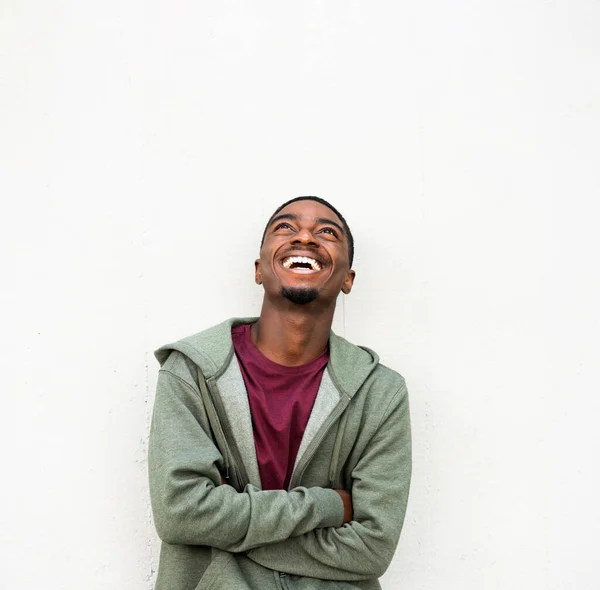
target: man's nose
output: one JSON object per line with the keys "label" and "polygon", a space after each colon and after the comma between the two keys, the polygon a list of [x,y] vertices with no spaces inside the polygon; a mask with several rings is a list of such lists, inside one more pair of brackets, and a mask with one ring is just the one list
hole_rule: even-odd
{"label": "man's nose", "polygon": [[300,244],[318,246],[318,243],[314,237],[311,231],[307,228],[303,228],[295,234],[294,238],[291,243],[296,243]]}

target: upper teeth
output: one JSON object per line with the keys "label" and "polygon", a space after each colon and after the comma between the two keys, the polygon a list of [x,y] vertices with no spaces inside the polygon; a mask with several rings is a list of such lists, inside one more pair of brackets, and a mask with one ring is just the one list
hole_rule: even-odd
{"label": "upper teeth", "polygon": [[321,264],[314,259],[302,256],[291,256],[284,260],[283,267],[290,268],[292,264],[297,263],[301,263],[310,264],[312,269],[316,271],[321,270]]}

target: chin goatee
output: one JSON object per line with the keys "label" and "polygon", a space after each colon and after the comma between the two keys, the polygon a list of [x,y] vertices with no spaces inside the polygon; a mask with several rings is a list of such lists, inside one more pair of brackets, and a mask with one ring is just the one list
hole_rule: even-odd
{"label": "chin goatee", "polygon": [[295,304],[302,305],[307,304],[315,300],[318,296],[318,292],[316,289],[306,288],[292,288],[282,287],[282,296],[290,301]]}

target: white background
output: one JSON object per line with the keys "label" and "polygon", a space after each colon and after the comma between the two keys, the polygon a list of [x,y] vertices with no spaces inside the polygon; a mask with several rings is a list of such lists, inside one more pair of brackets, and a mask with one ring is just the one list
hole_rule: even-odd
{"label": "white background", "polygon": [[357,238],[354,293],[340,301],[334,328],[352,341],[374,348],[410,385],[414,437],[414,475],[408,514],[399,549],[382,585],[388,590],[598,590],[599,480],[599,280],[600,108],[600,5],[597,0],[391,1],[155,1],[0,1],[0,144],[2,345],[0,587],[9,590],[150,590],[158,556],[147,491],[146,449],[157,367],[152,350],[231,316],[258,314],[262,294],[251,273],[264,223],[275,206],[296,195],[315,194],[331,201],[346,217]]}

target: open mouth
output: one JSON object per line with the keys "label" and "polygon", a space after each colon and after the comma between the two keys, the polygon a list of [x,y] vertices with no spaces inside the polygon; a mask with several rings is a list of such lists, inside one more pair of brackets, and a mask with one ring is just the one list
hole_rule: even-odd
{"label": "open mouth", "polygon": [[289,256],[282,261],[282,266],[289,270],[300,273],[312,273],[322,270],[322,266],[320,262],[312,258],[304,256]]}

